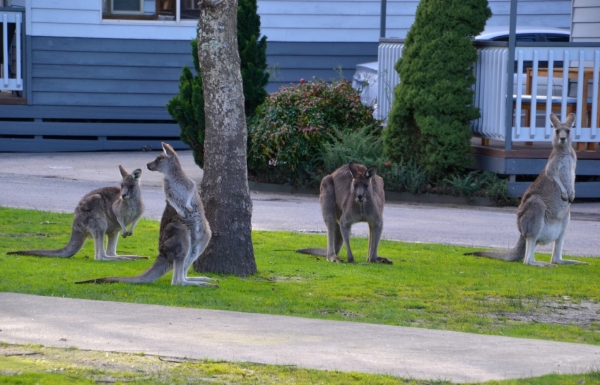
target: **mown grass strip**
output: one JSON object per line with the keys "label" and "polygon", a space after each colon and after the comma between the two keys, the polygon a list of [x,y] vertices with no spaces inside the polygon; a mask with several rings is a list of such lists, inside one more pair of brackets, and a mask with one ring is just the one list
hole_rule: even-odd
{"label": "mown grass strip", "polygon": [[[428,379],[422,380],[377,374],[306,369],[293,366],[201,360],[190,360],[139,354],[44,347],[37,345],[17,345],[0,343],[0,384],[37,384],[44,385],[116,383],[114,384],[256,384],[270,385],[289,384],[307,385],[318,384],[339,385],[344,384],[393,385],[450,385],[454,383],[441,379]],[[574,385],[591,384],[600,382],[600,372],[593,371],[582,374],[553,374],[535,378],[494,381],[482,383],[489,385],[540,384],[549,385]]]}

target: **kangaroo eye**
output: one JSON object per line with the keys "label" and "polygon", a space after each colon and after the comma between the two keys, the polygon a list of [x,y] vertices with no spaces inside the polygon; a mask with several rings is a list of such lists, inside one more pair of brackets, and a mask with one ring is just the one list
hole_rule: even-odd
{"label": "kangaroo eye", "polygon": [[133,185],[130,185],[129,188],[132,189],[136,186]]}
{"label": "kangaroo eye", "polygon": [[570,130],[568,128],[566,131],[565,129],[566,134],[570,134]]}

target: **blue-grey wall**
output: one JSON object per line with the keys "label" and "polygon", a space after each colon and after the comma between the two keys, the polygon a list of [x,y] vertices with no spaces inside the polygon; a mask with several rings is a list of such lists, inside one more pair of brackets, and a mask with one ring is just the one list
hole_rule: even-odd
{"label": "blue-grey wall", "polygon": [[[63,151],[139,149],[143,146],[159,147],[161,140],[166,140],[181,148],[186,146],[178,141],[179,127],[172,121],[164,105],[178,92],[179,78],[183,66],[193,67],[190,42],[176,41],[43,37],[27,36],[25,92],[28,105],[0,105],[0,151]],[[377,60],[377,43],[293,43],[269,42],[267,54],[271,75],[268,91],[273,92],[282,86],[297,82],[302,78],[309,80],[315,77],[326,80],[339,77],[339,68],[347,80],[351,79],[356,64]]]}

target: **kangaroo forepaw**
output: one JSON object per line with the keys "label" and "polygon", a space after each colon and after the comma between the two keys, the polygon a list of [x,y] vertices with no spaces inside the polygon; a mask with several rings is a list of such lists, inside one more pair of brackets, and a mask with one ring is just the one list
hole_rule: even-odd
{"label": "kangaroo forepaw", "polygon": [[191,213],[192,211],[193,213],[193,208],[190,204],[190,206],[186,206],[187,211]]}

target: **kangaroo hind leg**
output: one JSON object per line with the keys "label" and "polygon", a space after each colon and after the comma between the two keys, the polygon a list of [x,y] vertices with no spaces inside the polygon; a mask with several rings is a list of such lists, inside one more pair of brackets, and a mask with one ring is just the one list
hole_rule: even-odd
{"label": "kangaroo hind leg", "polygon": [[526,241],[526,247],[525,256],[522,262],[526,265],[544,267],[555,267],[552,264],[535,260],[535,248],[538,238],[543,230],[546,210],[546,206],[542,199],[538,196],[532,196],[527,202],[522,215],[519,219],[519,227],[522,235]]}
{"label": "kangaroo hind leg", "polygon": [[563,229],[560,235],[555,241],[553,249],[551,263],[556,264],[576,264],[589,265],[589,263],[579,261],[575,260],[566,260],[562,259],[562,253],[564,238],[569,219],[569,216],[567,215],[564,220],[563,225]]}
{"label": "kangaroo hind leg", "polygon": [[329,174],[322,179],[320,189],[320,201],[323,219],[327,229],[327,249],[326,256],[329,261],[334,262],[341,262],[337,255],[341,246],[341,241],[342,237],[340,231],[339,225],[337,221],[336,210],[335,188],[333,183],[333,179]]}
{"label": "kangaroo hind leg", "polygon": [[128,260],[143,259],[148,259],[148,257],[133,255],[117,255],[116,249],[119,237],[119,231],[107,234],[107,243],[106,254],[107,258],[112,259],[124,259]]}

